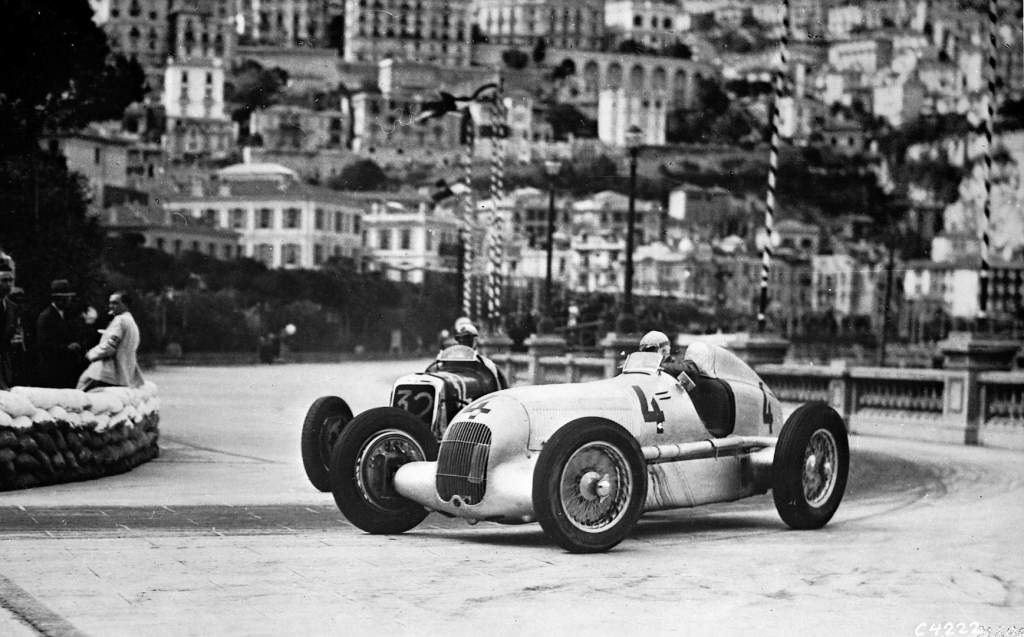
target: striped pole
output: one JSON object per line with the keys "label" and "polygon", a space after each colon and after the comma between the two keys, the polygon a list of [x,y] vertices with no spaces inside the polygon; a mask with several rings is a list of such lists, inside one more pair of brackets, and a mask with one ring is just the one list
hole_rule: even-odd
{"label": "striped pole", "polygon": [[769,126],[771,133],[768,180],[766,196],[765,226],[765,239],[762,251],[762,263],[760,285],[760,295],[757,315],[758,331],[764,332],[766,325],[766,314],[768,302],[768,290],[771,265],[774,216],[776,201],[776,184],[778,164],[778,152],[780,141],[779,127],[781,118],[779,109],[781,100],[785,91],[788,40],[790,28],[790,0],[784,0],[783,30],[780,39],[779,60],[774,79],[774,98],[771,105]]}
{"label": "striped pole", "polygon": [[491,221],[488,225],[489,240],[488,245],[488,268],[489,276],[487,317],[493,322],[499,319],[501,311],[501,296],[502,286],[501,269],[503,254],[502,235],[503,223],[501,207],[504,193],[504,160],[503,143],[501,135],[505,124],[505,116],[500,79],[499,85],[490,104],[491,135],[492,147],[490,196],[492,208]]}
{"label": "striped pole", "polygon": [[475,133],[471,114],[468,107],[463,116],[462,129],[464,145],[462,159],[464,173],[463,180],[467,189],[463,198],[463,218],[460,224],[460,237],[463,253],[462,269],[463,273],[462,288],[462,314],[475,321],[473,292],[474,260],[474,250],[472,228],[472,220],[474,216],[474,205],[472,188],[473,156]]}
{"label": "striped pole", "polygon": [[987,317],[990,274],[990,239],[989,235],[991,216],[991,200],[993,171],[992,163],[993,136],[997,70],[996,66],[997,28],[997,0],[989,0],[988,5],[989,31],[987,101],[986,117],[984,122],[986,139],[984,160],[985,166],[985,196],[981,226],[981,244],[980,248],[981,264],[979,275],[979,317],[983,322]]}

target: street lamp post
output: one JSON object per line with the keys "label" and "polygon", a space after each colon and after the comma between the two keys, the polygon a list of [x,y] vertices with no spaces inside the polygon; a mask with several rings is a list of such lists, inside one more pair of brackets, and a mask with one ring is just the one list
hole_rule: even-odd
{"label": "street lamp post", "polygon": [[623,314],[632,316],[633,310],[632,290],[633,286],[634,266],[633,260],[635,225],[636,221],[636,208],[637,159],[643,140],[643,132],[638,126],[633,125],[626,131],[625,140],[630,157],[630,183],[629,188],[627,230],[626,241],[626,255],[623,307]]}
{"label": "street lamp post", "polygon": [[546,262],[544,296],[544,314],[549,317],[551,313],[552,287],[553,238],[555,222],[555,180],[561,168],[561,162],[557,159],[549,159],[544,162],[546,173],[549,179],[549,199],[546,234]]}

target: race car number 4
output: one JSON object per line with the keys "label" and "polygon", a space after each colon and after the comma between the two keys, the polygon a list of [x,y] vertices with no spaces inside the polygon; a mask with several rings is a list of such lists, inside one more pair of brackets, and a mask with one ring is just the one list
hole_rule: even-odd
{"label": "race car number 4", "polygon": [[634,385],[632,388],[638,398],[641,412],[644,422],[651,423],[656,423],[657,433],[664,433],[664,426],[665,416],[656,399],[652,398],[649,403],[643,390],[638,386]]}

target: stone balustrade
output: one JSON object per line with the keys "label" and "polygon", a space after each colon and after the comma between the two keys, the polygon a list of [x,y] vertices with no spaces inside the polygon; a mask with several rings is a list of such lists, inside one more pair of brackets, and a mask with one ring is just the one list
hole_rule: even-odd
{"label": "stone balustrade", "polygon": [[87,392],[70,389],[16,387],[9,391],[0,391],[0,491],[89,479],[124,472],[157,456],[159,452],[158,444],[159,400],[156,386],[151,382],[140,388],[108,387]]}
{"label": "stone balustrade", "polygon": [[[826,401],[842,415],[852,433],[948,443],[1024,449],[1024,371],[992,370],[993,348],[957,337],[950,342],[945,369],[925,369],[835,365],[825,366],[765,363],[765,352],[784,353],[777,339],[765,339],[763,349],[750,353],[756,339],[743,339],[728,347],[750,362],[783,403],[792,406],[811,401]],[[565,341],[557,336],[535,336],[527,341],[528,353],[511,353],[505,348],[493,348],[487,352],[506,375],[512,385],[543,384],[597,380],[615,375],[623,352],[635,348],[639,336],[619,338],[611,333],[603,343],[604,357],[585,357],[567,353]],[[981,364],[973,364],[973,352],[982,352]],[[1002,348],[1012,352],[1020,344],[1008,344]]]}

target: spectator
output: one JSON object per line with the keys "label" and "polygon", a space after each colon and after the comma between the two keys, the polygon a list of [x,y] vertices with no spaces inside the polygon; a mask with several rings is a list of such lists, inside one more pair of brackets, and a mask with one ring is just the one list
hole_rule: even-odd
{"label": "spectator", "polygon": [[8,260],[0,258],[0,389],[8,389],[14,385],[14,358],[16,349],[24,349],[24,342],[20,324],[19,307],[9,298],[14,284],[14,271]]}
{"label": "spectator", "polygon": [[125,291],[118,291],[109,296],[108,311],[113,317],[110,323],[103,332],[100,342],[86,353],[86,357],[91,363],[78,381],[78,388],[87,391],[93,388],[105,386],[140,386],[144,383],[136,355],[140,340],[139,329],[129,310],[132,299]]}
{"label": "spectator", "polygon": [[14,285],[8,297],[18,308],[16,318],[16,332],[20,335],[21,344],[12,350],[13,385],[29,386],[32,380],[31,360],[34,350],[32,346],[33,341],[31,331],[25,329],[25,325],[32,326],[32,321],[25,316],[28,305],[23,288]]}
{"label": "spectator", "polygon": [[274,343],[276,336],[273,332],[269,332],[265,335],[261,335],[258,340],[258,354],[260,362],[266,364],[271,364],[275,361]]}
{"label": "spectator", "polygon": [[51,282],[51,304],[38,315],[36,326],[36,341],[39,353],[36,384],[44,387],[67,388],[74,388],[83,366],[82,344],[78,340],[80,330],[70,309],[75,295],[66,279],[58,279]]}

